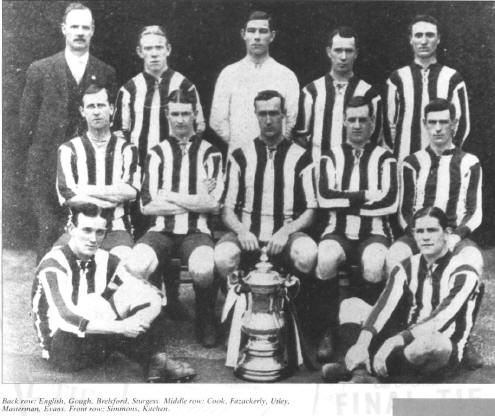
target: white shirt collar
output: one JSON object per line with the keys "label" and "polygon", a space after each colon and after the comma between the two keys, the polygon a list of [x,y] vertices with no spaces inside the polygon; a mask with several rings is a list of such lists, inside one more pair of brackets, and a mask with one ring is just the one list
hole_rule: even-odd
{"label": "white shirt collar", "polygon": [[65,48],[65,57],[67,62],[69,66],[75,65],[80,66],[86,66],[89,58],[89,52],[87,52],[81,56],[80,57],[71,52],[69,48]]}

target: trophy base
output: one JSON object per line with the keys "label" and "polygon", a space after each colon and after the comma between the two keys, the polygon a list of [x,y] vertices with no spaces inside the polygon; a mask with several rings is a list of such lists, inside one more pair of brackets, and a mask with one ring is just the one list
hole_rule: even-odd
{"label": "trophy base", "polygon": [[249,381],[258,382],[274,382],[290,376],[287,365],[282,364],[282,360],[275,356],[264,356],[264,357],[245,355],[240,361],[234,371],[234,375],[239,378]]}

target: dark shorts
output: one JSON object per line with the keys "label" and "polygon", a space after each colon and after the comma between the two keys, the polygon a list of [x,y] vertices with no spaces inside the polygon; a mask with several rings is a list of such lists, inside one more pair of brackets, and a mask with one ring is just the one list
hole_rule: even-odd
{"label": "dark shorts", "polygon": [[[420,252],[415,240],[412,234],[408,233],[401,237],[396,240],[396,242],[400,242],[406,244],[412,251],[413,255],[417,254]],[[464,238],[459,241],[456,245],[454,249],[453,254],[457,254],[463,249],[467,247],[474,247],[479,250],[480,250],[479,246],[475,242],[468,238]]]}
{"label": "dark shorts", "polygon": [[341,246],[344,251],[346,258],[346,260],[353,264],[360,264],[363,252],[370,245],[374,243],[381,244],[388,248],[391,244],[390,240],[383,236],[379,235],[371,235],[365,239],[359,240],[353,240],[349,239],[345,236],[338,234],[333,233],[329,233],[322,236],[320,241],[328,240],[332,240],[337,242]]}
{"label": "dark shorts", "polygon": [[[108,231],[101,245],[101,249],[109,251],[114,248],[118,246],[124,246],[132,248],[134,244],[134,241],[131,235],[127,231],[121,230],[117,230],[113,231]],[[69,241],[70,237],[69,233],[65,233],[59,237],[57,241],[54,243],[53,247],[66,245]]]}
{"label": "dark shorts", "polygon": [[159,261],[160,265],[164,265],[172,258],[180,258],[183,265],[187,265],[191,253],[198,247],[203,246],[214,247],[214,243],[210,235],[203,233],[177,234],[149,231],[135,244],[145,244],[151,247],[154,251]]}
{"label": "dark shorts", "polygon": [[[254,268],[254,267],[259,261],[261,253],[261,250],[249,251],[242,250],[241,246],[236,233],[232,232],[228,232],[220,238],[217,244],[224,242],[231,242],[237,245],[241,251],[241,259],[240,266],[241,270],[248,271]],[[292,273],[294,266],[290,257],[290,249],[295,240],[302,237],[306,237],[310,238],[305,232],[297,232],[292,234],[291,234],[282,252],[275,256],[269,256],[270,262],[279,270],[285,270]],[[268,243],[260,243],[261,248]]]}

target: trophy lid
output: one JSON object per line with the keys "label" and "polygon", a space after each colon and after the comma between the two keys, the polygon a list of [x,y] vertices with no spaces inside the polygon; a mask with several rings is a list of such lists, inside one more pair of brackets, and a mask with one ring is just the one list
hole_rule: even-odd
{"label": "trophy lid", "polygon": [[284,282],[284,280],[279,273],[273,270],[273,265],[268,261],[267,248],[263,247],[261,251],[260,260],[256,265],[254,270],[249,273],[245,280],[249,285],[266,286],[279,285]]}

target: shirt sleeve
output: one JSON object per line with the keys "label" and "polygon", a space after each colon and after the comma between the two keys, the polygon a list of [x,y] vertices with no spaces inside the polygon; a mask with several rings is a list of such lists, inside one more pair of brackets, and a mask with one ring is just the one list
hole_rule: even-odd
{"label": "shirt sleeve", "polygon": [[123,147],[122,151],[123,155],[122,181],[128,184],[134,188],[138,191],[140,190],[140,183],[141,175],[140,168],[138,162],[138,152],[136,147],[130,143],[126,143]]}
{"label": "shirt sleeve", "polygon": [[384,142],[385,146],[392,150],[394,150],[396,135],[396,131],[400,109],[400,102],[399,91],[394,80],[395,78],[393,73],[386,83],[386,91],[384,103],[384,111],[383,109],[384,117],[383,123],[384,128],[383,132]]}
{"label": "shirt sleeve", "polygon": [[224,184],[222,172],[222,155],[219,151],[215,150],[208,153],[204,165],[208,179],[215,179],[215,187],[210,193],[214,197],[216,201],[220,202],[224,189]]}
{"label": "shirt sleeve", "polygon": [[210,118],[210,126],[227,144],[230,140],[230,129],[229,120],[230,112],[231,90],[229,76],[225,68],[220,74],[216,82],[212,104]]}
{"label": "shirt sleeve", "polygon": [[141,188],[141,202],[142,206],[145,206],[153,200],[157,196],[159,189],[159,181],[161,173],[163,170],[163,156],[156,151],[160,148],[154,148],[156,149],[151,149],[146,158],[144,176]]}
{"label": "shirt sleeve", "polygon": [[453,92],[451,102],[454,104],[456,112],[456,117],[458,120],[457,129],[453,139],[453,142],[456,146],[461,147],[469,134],[470,130],[470,116],[469,103],[467,89],[465,82],[461,80],[455,88]]}
{"label": "shirt sleeve", "polygon": [[124,138],[128,141],[130,140],[131,121],[130,98],[130,93],[125,87],[121,87],[118,93],[113,118],[112,126],[112,130],[117,133],[121,133]]}
{"label": "shirt sleeve", "polygon": [[477,228],[481,224],[482,218],[482,170],[479,161],[476,161],[468,170],[468,175],[467,188],[465,191],[465,208],[464,215],[460,219],[459,224],[454,233],[459,235],[462,239],[465,237]]}
{"label": "shirt sleeve", "polygon": [[237,208],[238,201],[238,197],[240,181],[240,167],[238,163],[235,158],[231,155],[228,160],[225,177],[225,187],[223,201],[224,205],[230,208],[235,209]]}
{"label": "shirt sleeve", "polygon": [[80,337],[84,337],[86,329],[89,321],[77,313],[77,308],[71,298],[71,292],[72,283],[68,278],[67,274],[62,272],[59,268],[50,267],[40,271],[38,277],[42,285],[49,307],[50,313],[50,317],[54,319],[61,330],[75,334]]}
{"label": "shirt sleeve", "polygon": [[421,336],[428,335],[434,332],[440,332],[450,325],[455,318],[457,314],[461,312],[465,305],[472,295],[478,289],[479,281],[479,277],[476,271],[470,265],[462,265],[452,272],[449,281],[449,293],[432,313],[429,317],[408,329],[414,338]]}
{"label": "shirt sleeve", "polygon": [[397,212],[398,204],[398,189],[397,164],[395,159],[390,155],[385,155],[380,167],[381,171],[380,177],[381,179],[378,190],[381,196],[378,200],[370,202],[366,202],[360,210],[360,215],[365,216],[370,216],[374,217],[390,215]]}
{"label": "shirt sleeve", "polygon": [[309,144],[313,133],[313,112],[314,100],[313,96],[309,91],[307,86],[302,89],[300,96],[299,103],[299,112],[296,125],[295,126],[295,135],[300,138],[305,142],[303,143]]}
{"label": "shirt sleeve", "polygon": [[290,71],[287,78],[287,82],[286,105],[287,114],[286,123],[286,132],[288,136],[292,136],[292,133],[296,124],[298,115],[299,99],[299,84],[297,78],[294,73]]}
{"label": "shirt sleeve", "polygon": [[399,221],[401,226],[404,230],[408,230],[412,223],[413,214],[416,195],[416,172],[412,165],[406,159],[403,163],[402,168],[402,173],[401,178],[402,184],[400,188],[400,196]]}
{"label": "shirt sleeve", "polygon": [[193,84],[192,88],[194,89],[196,96],[197,103],[196,107],[197,111],[196,122],[196,129],[198,133],[203,132],[205,131],[206,127],[203,108],[201,102],[198,90]]}
{"label": "shirt sleeve", "polygon": [[360,206],[364,203],[365,197],[365,191],[357,191],[353,192],[340,190],[338,185],[335,165],[332,158],[324,154],[320,159],[318,166],[319,172],[319,177],[317,185],[318,199],[318,204],[321,208],[332,209],[340,209]]}
{"label": "shirt sleeve", "polygon": [[59,147],[58,152],[57,168],[56,187],[59,203],[63,205],[77,194],[77,184],[75,175],[77,174],[76,156],[73,151],[72,145],[69,143],[64,144]]}

